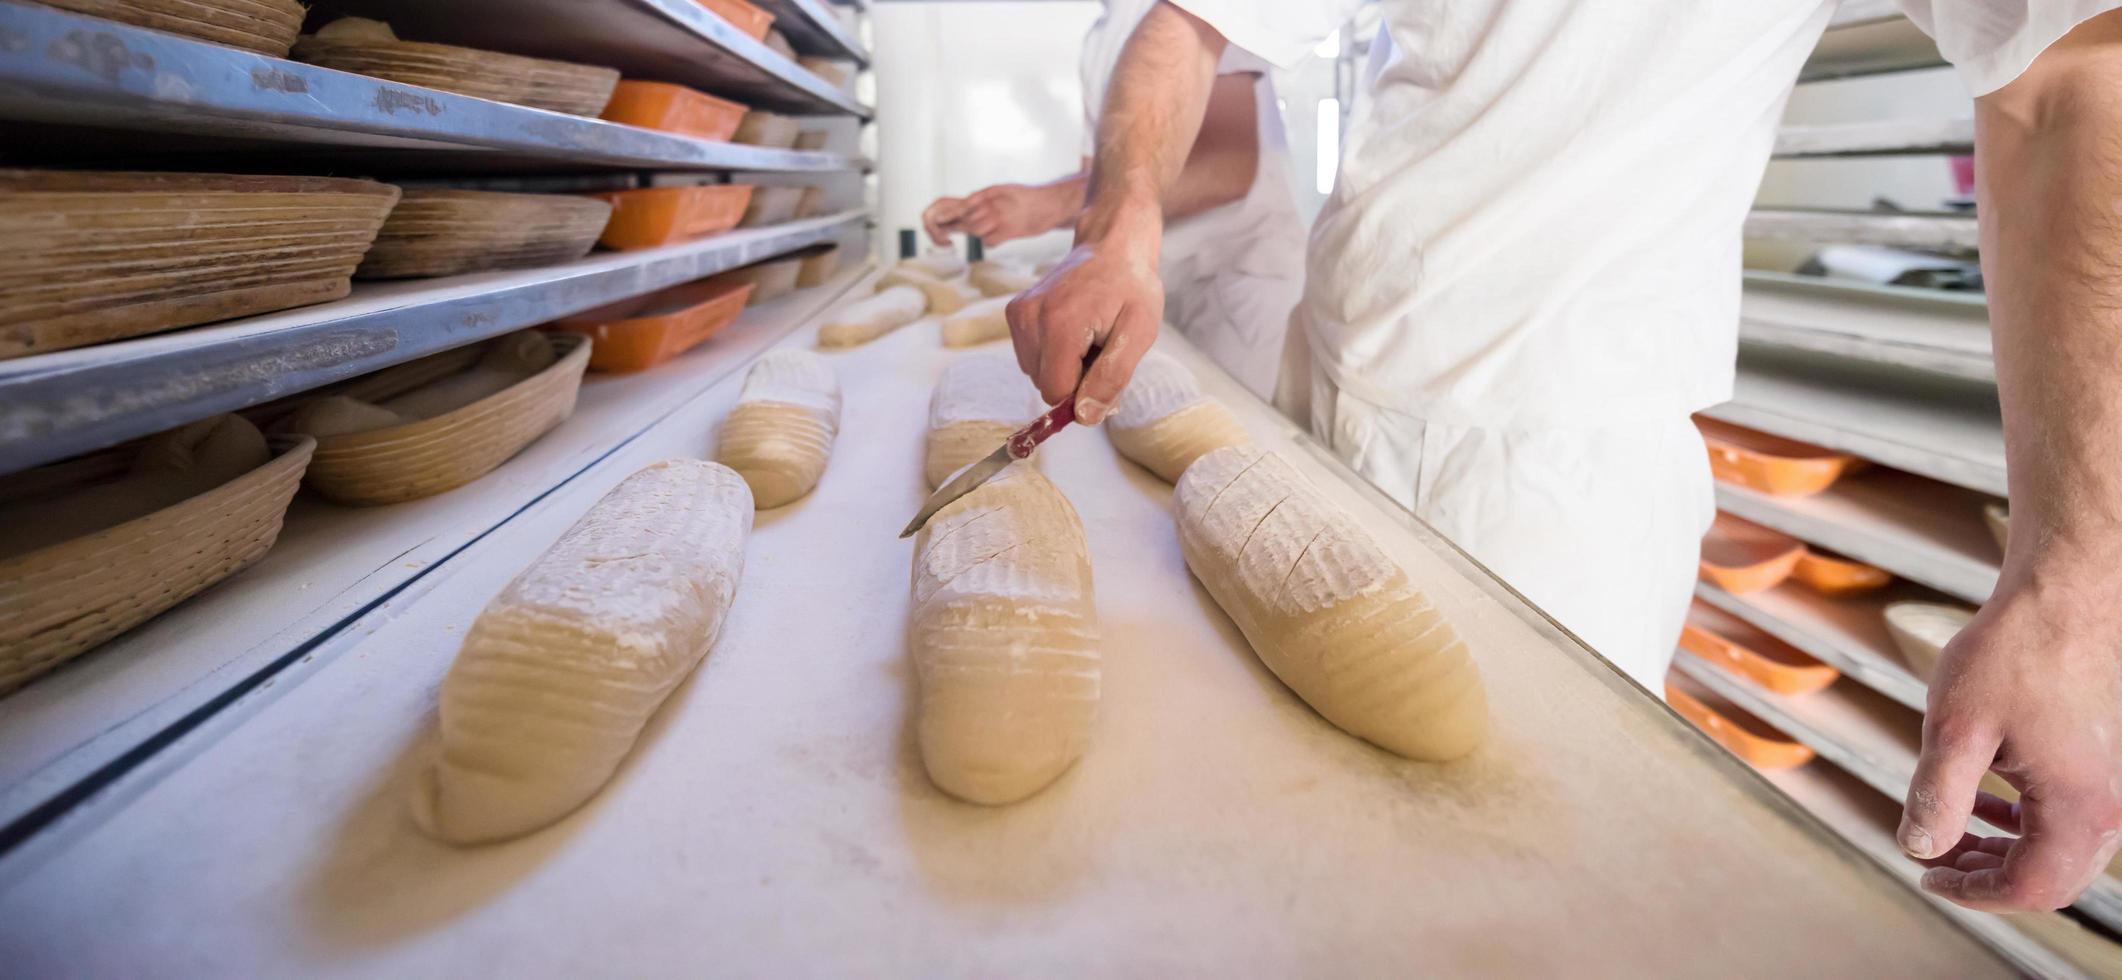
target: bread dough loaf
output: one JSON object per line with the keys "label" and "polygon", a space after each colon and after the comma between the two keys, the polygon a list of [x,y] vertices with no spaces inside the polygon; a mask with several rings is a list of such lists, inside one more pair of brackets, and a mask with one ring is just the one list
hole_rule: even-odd
{"label": "bread dough loaf", "polygon": [[522,330],[494,339],[484,348],[478,361],[472,368],[385,400],[380,407],[413,420],[432,418],[471,404],[510,388],[553,365],[557,359],[550,339],[538,330]]}
{"label": "bread dough loaf", "polygon": [[1020,461],[935,515],[917,536],[908,645],[919,679],[917,738],[926,770],[939,789],[970,802],[995,805],[1023,800],[1053,782],[1083,754],[1089,742],[1099,696],[1101,669],[1090,566],[1081,524],[1071,505],[1043,475]]}
{"label": "bread dough loaf", "polygon": [[1009,294],[980,300],[945,318],[940,326],[943,345],[950,347],[965,347],[1010,337],[1010,331],[1006,315],[1007,304],[1015,297]]}
{"label": "bread dough loaf", "polygon": [[972,263],[968,277],[969,282],[984,295],[990,297],[1013,295],[1036,284],[1041,277],[1030,268],[1013,263],[991,260]]}
{"label": "bread dough loaf", "polygon": [[921,256],[901,260],[894,267],[893,271],[917,271],[937,279],[948,279],[964,274],[969,270],[967,260],[953,249],[930,249]]}
{"label": "bread dough loaf", "polygon": [[981,297],[979,292],[968,283],[949,281],[930,275],[918,268],[902,268],[887,273],[877,281],[876,287],[879,291],[902,287],[913,287],[922,293],[928,314],[943,316],[955,313]]}
{"label": "bread dough loaf", "polygon": [[1883,613],[1889,634],[1915,674],[1927,683],[1932,679],[1942,651],[1972,620],[1976,611],[1961,606],[1919,601],[1897,601],[1886,604]]}
{"label": "bread dough loaf", "polygon": [[815,487],[828,462],[840,417],[841,391],[835,375],[826,361],[808,350],[781,347],[763,356],[748,372],[739,399],[720,429],[716,459],[735,470],[748,483],[756,509],[772,509],[801,498]]}
{"label": "bread dough loaf", "polygon": [[738,585],[754,507],[740,476],[720,463],[681,459],[652,464],[619,484],[491,602],[474,622],[440,692],[440,751],[415,788],[411,809],[420,828],[439,839],[464,845],[510,838],[549,826],[582,805],[607,782],[653,713],[712,647]]}
{"label": "bread dough loaf", "polygon": [[306,401],[291,416],[287,424],[287,431],[321,438],[357,433],[404,424],[415,420],[370,402],[346,396],[330,396]]}
{"label": "bread dough loaf", "polygon": [[1194,460],[1215,449],[1248,443],[1247,433],[1223,404],[1202,394],[1191,371],[1169,356],[1153,349],[1142,359],[1104,427],[1110,439],[1122,454],[1173,484]]}
{"label": "bread dough loaf", "polygon": [[1439,610],[1365,533],[1283,458],[1245,445],[1208,452],[1185,471],[1172,496],[1187,566],[1240,629],[1263,662],[1301,698],[1337,727],[1406,758],[1439,762],[1467,755],[1483,740],[1488,726],[1483,686],[1466,648]]}
{"label": "bread dough loaf", "polygon": [[0,557],[12,557],[112,528],[208,492],[268,463],[271,454],[262,432],[241,416],[225,414],[193,422],[146,439],[120,478],[65,488],[59,492],[0,506],[0,543]]}
{"label": "bread dough loaf", "polygon": [[946,367],[932,395],[923,475],[932,489],[939,486],[957,470],[999,448],[1009,436],[1043,410],[1035,388],[1020,371],[1010,351],[982,351],[956,359]]}
{"label": "bread dough loaf", "polygon": [[848,304],[838,310],[820,327],[817,344],[822,348],[854,346],[870,342],[920,318],[926,310],[926,301],[921,291],[909,286],[897,286]]}

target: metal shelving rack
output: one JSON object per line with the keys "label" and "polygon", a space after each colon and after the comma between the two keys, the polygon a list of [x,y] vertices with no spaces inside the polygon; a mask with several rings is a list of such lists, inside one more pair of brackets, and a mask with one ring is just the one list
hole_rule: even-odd
{"label": "metal shelving rack", "polygon": [[[175,766],[162,751],[253,691],[300,680],[293,667],[378,604],[419,588],[430,573],[578,476],[823,308],[868,272],[863,260],[825,284],[746,311],[734,326],[663,371],[586,379],[573,418],[473,486],[398,506],[349,510],[298,497],[277,545],[259,564],[0,700],[0,862],[123,779]],[[782,182],[865,178],[870,164],[852,153],[781,150],[701,140],[329,70],[14,0],[0,0],[0,159],[11,165],[377,175],[431,185],[525,174],[550,183],[638,179],[645,171],[693,171],[721,181],[758,173]],[[360,283],[342,300],[73,350],[0,361],[0,474],[18,471],[764,259],[837,242],[861,259],[872,222],[868,203],[836,213],[645,250],[596,254],[558,265],[421,280]],[[628,77],[674,82],[821,125],[841,135],[871,121],[867,105],[686,0],[330,0],[324,11],[382,17],[408,37],[619,68]],[[797,52],[867,65],[865,9],[804,0],[768,2]]]}

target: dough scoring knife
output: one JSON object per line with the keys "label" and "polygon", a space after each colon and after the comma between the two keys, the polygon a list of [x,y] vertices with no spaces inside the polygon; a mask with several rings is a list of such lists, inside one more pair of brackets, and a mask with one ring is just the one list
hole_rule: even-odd
{"label": "dough scoring knife", "polygon": [[926,499],[920,510],[899,535],[901,539],[913,536],[941,509],[982,485],[1012,462],[1028,458],[1040,444],[1075,421],[1074,400],[1073,396],[1052,408],[1010,436],[1000,448],[962,468]]}

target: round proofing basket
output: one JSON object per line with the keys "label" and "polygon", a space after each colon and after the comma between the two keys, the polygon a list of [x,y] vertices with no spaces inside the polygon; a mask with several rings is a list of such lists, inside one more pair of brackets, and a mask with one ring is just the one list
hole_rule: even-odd
{"label": "round proofing basket", "polygon": [[610,217],[610,203],[575,195],[529,194],[476,191],[408,189],[385,221],[355,275],[359,278],[396,278],[452,275],[481,270],[534,266],[582,258],[592,249]]}
{"label": "round proofing basket", "polygon": [[306,479],[312,488],[337,503],[363,506],[397,503],[438,494],[466,484],[491,471],[572,414],[581,380],[590,358],[590,341],[581,335],[558,333],[545,335],[561,358],[548,368],[496,394],[432,418],[396,426],[320,439]]}
{"label": "round proofing basket", "polygon": [[215,489],[99,532],[0,562],[0,693],[11,691],[56,666],[140,624],[251,564],[272,547],[316,444],[309,436],[280,436],[270,442],[277,454],[267,463]]}
{"label": "round proofing basket", "polygon": [[172,33],[277,57],[285,57],[294,43],[305,15],[304,7],[294,0],[37,0],[45,5],[137,26]]}

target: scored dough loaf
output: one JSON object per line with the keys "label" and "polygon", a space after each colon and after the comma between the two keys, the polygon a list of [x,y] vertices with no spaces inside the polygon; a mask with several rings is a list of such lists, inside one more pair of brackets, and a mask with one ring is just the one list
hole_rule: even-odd
{"label": "scored dough loaf", "polygon": [[1173,484],[1193,461],[1215,449],[1248,443],[1248,434],[1221,402],[1202,394],[1192,373],[1175,359],[1153,349],[1142,359],[1104,427],[1116,450]]}
{"label": "scored dough loaf", "polygon": [[762,510],[781,506],[807,495],[816,485],[828,462],[840,417],[841,391],[833,370],[819,355],[799,348],[779,348],[762,357],[748,372],[738,402],[722,425],[715,459],[737,471],[750,487],[755,507]]}
{"label": "scored dough loaf", "polygon": [[1406,758],[1441,762],[1467,755],[1484,739],[1488,726],[1486,700],[1477,669],[1451,624],[1397,563],[1286,460],[1248,445],[1208,452],[1185,471],[1173,494],[1180,540],[1187,566],[1239,628],[1262,661],[1293,691],[1335,726]]}
{"label": "scored dough loaf", "polygon": [[909,286],[896,286],[844,306],[835,312],[820,328],[817,343],[822,348],[846,347],[868,343],[920,318],[926,310],[927,301],[920,290]]}
{"label": "scored dough loaf", "polygon": [[917,736],[925,768],[937,787],[968,802],[997,805],[1024,799],[1053,782],[1083,754],[1089,742],[1099,696],[1101,668],[1090,565],[1082,525],[1068,500],[1040,473],[1020,461],[935,515],[919,534],[915,545],[908,645],[919,679]]}
{"label": "scored dough loaf", "polygon": [[1008,338],[1010,331],[1005,310],[1014,295],[1000,295],[977,301],[944,319],[941,326],[941,337],[944,345],[950,347],[965,347]]}
{"label": "scored dough loaf", "polygon": [[931,397],[924,474],[931,489],[939,486],[957,470],[997,449],[1011,434],[1042,411],[1036,390],[1020,371],[1011,352],[997,350],[968,354],[947,365]]}
{"label": "scored dough loaf", "polygon": [[991,260],[972,263],[967,280],[986,297],[1013,295],[1038,283],[1039,277],[1031,268],[1007,262]]}
{"label": "scored dough loaf", "polygon": [[937,279],[948,279],[968,272],[968,261],[952,249],[930,249],[919,257],[904,259],[897,263],[891,271],[917,271]]}
{"label": "scored dough loaf", "polygon": [[909,269],[902,266],[880,277],[875,287],[880,291],[902,287],[911,287],[922,292],[927,313],[940,316],[954,314],[981,297],[979,292],[968,283],[935,277],[918,268]]}
{"label": "scored dough loaf", "polygon": [[722,464],[678,458],[651,465],[622,481],[491,602],[473,623],[440,691],[440,751],[414,788],[412,814],[424,832],[448,842],[470,844],[511,838],[546,827],[583,805],[608,781],[652,715],[712,647],[739,583],[754,509],[745,482]]}

